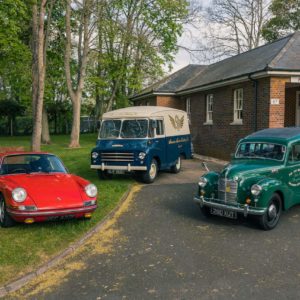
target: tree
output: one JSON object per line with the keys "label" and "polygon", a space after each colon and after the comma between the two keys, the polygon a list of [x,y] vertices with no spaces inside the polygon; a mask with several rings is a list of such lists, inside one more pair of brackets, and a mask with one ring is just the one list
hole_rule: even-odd
{"label": "tree", "polygon": [[264,38],[268,41],[273,41],[288,34],[296,31],[300,29],[300,0],[273,0],[271,5],[270,10],[273,16],[265,25],[262,32]]}
{"label": "tree", "polygon": [[[86,77],[86,71],[90,47],[90,42],[93,31],[90,26],[93,4],[93,0],[74,1],[76,2],[75,8],[72,8],[72,4],[71,0],[66,0],[65,31],[66,29],[65,56],[65,67],[67,86],[70,98],[71,98],[73,110],[73,116],[71,136],[69,147],[72,148],[80,147],[79,138],[80,140],[80,125],[81,103],[81,99]],[[75,79],[72,75],[71,68],[71,59],[73,47],[76,43],[77,56],[76,65],[76,73],[77,75]],[[73,26],[76,26],[78,31],[78,41],[72,43],[72,25],[71,21],[72,15],[72,10],[76,10],[77,18],[73,17]]]}
{"label": "tree", "polygon": [[212,5],[206,11],[205,18],[207,22],[206,32],[204,34],[204,43],[203,41],[199,43],[199,50],[203,56],[204,59],[218,60],[226,57],[235,55],[250,50],[259,46],[262,42],[262,29],[268,20],[269,18],[269,10],[270,0],[213,0]]}

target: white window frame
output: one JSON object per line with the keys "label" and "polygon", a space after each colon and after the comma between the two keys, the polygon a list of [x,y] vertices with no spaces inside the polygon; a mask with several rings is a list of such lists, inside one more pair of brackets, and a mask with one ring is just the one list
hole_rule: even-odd
{"label": "white window frame", "polygon": [[213,123],[213,105],[214,95],[212,94],[207,94],[206,97],[206,122],[203,124],[208,125],[214,124]]}
{"label": "white window frame", "polygon": [[242,125],[243,123],[243,112],[244,92],[243,88],[239,88],[234,90],[234,98],[233,117],[233,123],[230,124],[232,125]]}

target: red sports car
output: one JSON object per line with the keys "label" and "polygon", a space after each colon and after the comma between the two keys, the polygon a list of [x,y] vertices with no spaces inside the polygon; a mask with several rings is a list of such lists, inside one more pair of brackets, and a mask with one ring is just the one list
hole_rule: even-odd
{"label": "red sports car", "polygon": [[16,222],[23,222],[29,224],[36,222],[51,220],[57,220],[75,218],[90,218],[93,212],[97,207],[97,187],[86,180],[82,178],[68,173],[60,159],[54,155],[46,153],[26,152],[8,152],[6,153],[0,153],[0,225],[3,227],[10,227]]}

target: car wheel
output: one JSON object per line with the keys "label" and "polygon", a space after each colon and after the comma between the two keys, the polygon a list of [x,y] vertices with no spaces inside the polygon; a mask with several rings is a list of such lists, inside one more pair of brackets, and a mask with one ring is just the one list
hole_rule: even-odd
{"label": "car wheel", "polygon": [[3,227],[10,227],[14,226],[15,222],[10,216],[7,211],[6,208],[6,204],[3,196],[1,194],[0,196],[0,226]]}
{"label": "car wheel", "polygon": [[107,170],[101,171],[103,170],[97,170],[97,172],[99,179],[103,180],[107,179],[111,179],[113,178],[113,174],[108,173],[108,171]]}
{"label": "car wheel", "polygon": [[261,228],[265,230],[270,230],[276,227],[277,224],[281,215],[282,209],[282,204],[281,197],[277,194],[275,192],[271,198],[268,205],[267,210],[264,215],[260,216],[259,219]]}
{"label": "car wheel", "polygon": [[175,166],[174,164],[171,168],[171,172],[174,173],[179,173],[181,169],[181,157],[179,156],[175,164]]}
{"label": "car wheel", "polygon": [[154,159],[152,159],[149,170],[143,173],[142,178],[143,182],[149,184],[149,183],[153,183],[157,176],[158,170],[158,165],[156,160]]}

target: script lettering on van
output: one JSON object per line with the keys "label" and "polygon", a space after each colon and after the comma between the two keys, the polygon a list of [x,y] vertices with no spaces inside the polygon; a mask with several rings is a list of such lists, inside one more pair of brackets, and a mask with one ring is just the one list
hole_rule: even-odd
{"label": "script lettering on van", "polygon": [[174,139],[172,140],[171,138],[168,142],[168,144],[174,144],[187,142],[190,140],[187,138],[178,138]]}
{"label": "script lettering on van", "polygon": [[169,118],[173,127],[175,128],[173,129],[179,130],[183,127],[184,121],[184,116],[183,116],[180,118],[177,114],[174,119],[173,117],[169,115]]}

